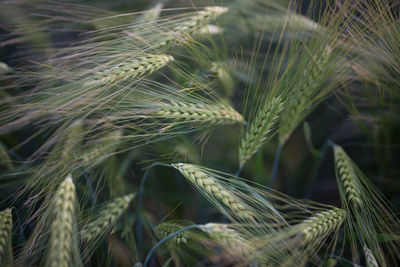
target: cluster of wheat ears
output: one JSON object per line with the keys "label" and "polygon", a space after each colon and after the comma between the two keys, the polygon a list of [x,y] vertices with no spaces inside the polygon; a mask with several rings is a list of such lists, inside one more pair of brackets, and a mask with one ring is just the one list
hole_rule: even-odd
{"label": "cluster of wheat ears", "polygon": [[[0,23],[7,32],[0,47],[17,47],[6,63],[0,64],[0,158],[0,206],[6,208],[0,212],[0,266],[157,266],[216,266],[395,266],[400,260],[400,223],[392,207],[369,178],[365,176],[341,146],[329,141],[325,145],[333,154],[341,208],[307,200],[296,199],[273,189],[281,177],[277,175],[281,150],[296,129],[320,103],[337,96],[356,119],[362,117],[353,106],[363,105],[369,92],[379,92],[395,106],[400,77],[400,26],[397,1],[372,0],[310,1],[237,0],[219,4],[197,1],[195,7],[175,7],[172,0],[167,6],[159,3],[144,11],[122,14],[102,9],[69,3],[10,0],[0,4]],[[201,202],[203,215],[186,218],[166,204],[153,204],[157,194],[151,185],[164,182],[169,177],[184,178],[214,206],[213,212]],[[252,168],[266,144],[277,145],[275,160],[265,160],[272,170],[264,185],[240,178],[240,174]],[[221,136],[216,146],[223,161],[235,163],[221,167],[223,172],[204,167],[203,156],[190,152],[194,146],[201,150],[213,133]],[[170,184],[162,193],[172,199],[180,198]],[[178,204],[192,207],[197,204],[190,198]],[[70,40],[59,38],[68,33],[76,33]],[[170,215],[160,216],[158,210],[169,210]],[[225,148],[237,144],[233,151]],[[226,166],[235,166],[229,173]],[[307,123],[304,132],[311,131]],[[378,104],[385,109],[384,101]]]}

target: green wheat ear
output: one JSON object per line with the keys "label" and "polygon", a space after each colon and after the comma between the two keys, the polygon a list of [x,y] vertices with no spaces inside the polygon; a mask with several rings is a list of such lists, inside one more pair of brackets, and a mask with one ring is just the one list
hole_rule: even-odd
{"label": "green wheat ear", "polygon": [[204,7],[204,10],[199,11],[194,15],[188,18],[179,25],[173,28],[171,32],[167,33],[167,37],[160,43],[154,49],[165,47],[169,47],[174,44],[178,44],[183,42],[189,39],[191,35],[198,33],[209,21],[215,19],[222,14],[228,11],[227,7],[214,6]]}
{"label": "green wheat ear", "polygon": [[270,100],[266,102],[258,111],[253,121],[250,123],[249,128],[244,135],[241,141],[239,149],[239,161],[241,166],[253,155],[256,153],[260,146],[267,142],[273,135],[273,128],[284,106],[282,102],[280,97],[275,97]]}
{"label": "green wheat ear", "polygon": [[65,267],[74,265],[77,259],[72,259],[72,254],[77,244],[74,244],[77,240],[73,238],[74,233],[76,204],[75,187],[71,176],[69,175],[60,185],[53,199],[52,203],[53,207],[54,219],[51,225],[51,231],[47,256],[45,266],[52,267]]}
{"label": "green wheat ear", "polygon": [[342,224],[346,217],[346,212],[343,210],[338,208],[334,208],[331,210],[325,211],[318,213],[314,216],[303,221],[298,227],[302,228],[301,232],[302,232],[305,242],[308,242],[320,237],[324,237]]}
{"label": "green wheat ear", "polygon": [[284,144],[298,125],[308,112],[315,96],[320,87],[321,81],[323,79],[328,80],[325,73],[330,71],[328,67],[334,57],[332,57],[331,48],[327,47],[325,51],[319,53],[311,58],[310,67],[306,69],[304,77],[301,79],[293,90],[297,97],[289,99],[287,109],[283,112],[279,134],[279,140],[280,144]]}
{"label": "green wheat ear", "polygon": [[102,136],[87,148],[81,152],[80,158],[85,165],[86,166],[93,166],[101,163],[105,159],[115,152],[117,148],[120,143],[120,140],[122,136],[122,130],[116,130],[106,134]]}
{"label": "green wheat ear", "polygon": [[65,138],[63,148],[62,154],[61,155],[62,159],[67,161],[71,160],[77,156],[78,152],[81,147],[83,138],[83,124],[82,120],[77,120],[72,123],[68,129],[68,133]]}
{"label": "green wheat ear", "polygon": [[190,182],[203,194],[214,202],[217,202],[224,205],[225,207],[229,209],[239,218],[247,220],[254,220],[254,215],[248,208],[243,201],[220,183],[219,184],[218,180],[211,175],[205,172],[197,166],[190,164],[178,163],[171,165],[175,168],[178,169],[185,178]]}
{"label": "green wheat ear", "polygon": [[85,258],[89,257],[94,249],[97,247],[102,238],[110,232],[115,225],[118,220],[127,209],[129,205],[134,198],[136,194],[129,194],[124,196],[116,198],[108,203],[106,206],[102,207],[102,210],[90,221],[84,224],[80,233],[81,242],[85,244],[87,249],[83,253]]}
{"label": "green wheat ear", "polygon": [[12,266],[12,260],[13,259],[12,252],[12,216],[11,209],[7,209],[0,212],[0,265],[3,266]]}
{"label": "green wheat ear", "polygon": [[333,146],[334,151],[334,155],[335,161],[337,168],[339,178],[340,177],[347,199],[354,205],[362,205],[360,194],[360,189],[361,185],[360,185],[355,172],[347,158],[347,156],[343,149],[337,145]]}
{"label": "green wheat ear", "polygon": [[164,66],[168,63],[174,60],[173,56],[161,54],[146,54],[133,58],[129,59],[115,66],[111,66],[109,69],[103,70],[95,74],[93,78],[89,81],[85,82],[83,86],[98,86],[109,85],[117,82],[121,80],[125,80],[129,78],[133,78],[142,77],[150,74],[156,71]]}
{"label": "green wheat ear", "polygon": [[[176,223],[172,222],[165,222],[158,225],[157,226],[154,231],[158,239],[162,239],[166,237],[171,234],[176,232],[182,228],[182,226]],[[190,237],[189,231],[185,231],[173,237],[169,242],[172,242],[178,245],[182,243],[187,243]]]}
{"label": "green wheat ear", "polygon": [[[390,255],[394,261],[399,260],[400,246],[399,240],[390,240],[382,244],[379,240],[378,234],[396,235],[400,233],[400,221],[391,209],[389,204],[378,190],[363,173],[340,146],[334,144],[333,148],[334,152],[336,174],[342,205],[347,211],[349,215],[346,220],[350,235],[350,244],[352,248],[353,257],[357,262],[359,258],[359,249],[361,245],[367,260],[371,260],[371,264],[373,263],[372,258],[375,258],[376,262],[381,266],[388,266],[387,259]],[[387,253],[383,253],[383,246],[385,246]],[[369,249],[365,251],[364,247]]]}
{"label": "green wheat ear", "polygon": [[379,267],[379,265],[376,260],[371,250],[367,248],[364,244],[364,248],[363,248],[365,256],[366,262],[366,267]]}
{"label": "green wheat ear", "polygon": [[188,121],[204,123],[214,124],[229,124],[240,123],[244,121],[241,115],[231,107],[227,105],[216,105],[197,103],[187,103],[181,102],[171,101],[169,106],[162,108],[155,114],[164,118],[173,119],[180,121]]}
{"label": "green wheat ear", "polygon": [[208,223],[201,226],[200,229],[209,234],[211,238],[226,250],[226,252],[235,257],[244,258],[251,257],[254,249],[248,241],[248,240],[241,235],[233,226],[228,224],[212,223]]}

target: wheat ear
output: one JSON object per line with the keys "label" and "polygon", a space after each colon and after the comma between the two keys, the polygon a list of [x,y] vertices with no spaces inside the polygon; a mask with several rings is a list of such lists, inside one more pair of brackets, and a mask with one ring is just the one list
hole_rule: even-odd
{"label": "wheat ear", "polygon": [[365,244],[363,248],[364,252],[366,261],[366,267],[379,267],[379,265],[376,260],[376,259],[373,254],[371,250],[370,250]]}
{"label": "wheat ear", "polygon": [[206,232],[223,247],[230,253],[233,255],[241,257],[246,256],[251,256],[252,249],[251,246],[246,239],[245,239],[234,229],[228,224],[212,223],[207,223],[200,228]]}
{"label": "wheat ear", "polygon": [[166,118],[177,120],[190,121],[213,124],[231,124],[244,122],[242,116],[230,106],[220,104],[215,105],[196,103],[187,103],[171,101],[169,105],[165,108],[161,108],[156,114],[161,117]]}
{"label": "wheat ear", "polygon": [[11,260],[12,262],[12,249],[11,242],[12,220],[12,216],[11,209],[6,209],[0,212],[0,265],[3,266],[7,266],[7,265]]}
{"label": "wheat ear", "polygon": [[228,11],[227,7],[214,6],[204,7],[204,10],[198,11],[196,15],[190,17],[179,25],[173,28],[166,38],[162,42],[157,45],[157,49],[158,48],[166,46],[169,46],[175,43],[183,42],[188,39],[188,36],[198,33],[209,21],[216,18],[222,14]]}
{"label": "wheat ear", "polygon": [[110,69],[98,72],[94,75],[94,79],[89,81],[85,82],[84,86],[103,85],[107,85],[115,83],[120,80],[124,80],[129,78],[142,77],[150,74],[161,68],[175,59],[172,56],[163,54],[146,54],[132,59],[129,59],[115,66]]}
{"label": "wheat ear", "polygon": [[312,97],[316,92],[318,88],[315,84],[320,83],[320,78],[324,73],[326,71],[327,65],[329,62],[330,48],[327,48],[323,53],[316,56],[315,62],[311,62],[311,68],[307,71],[303,80],[299,82],[299,86],[295,88],[293,94],[296,95],[296,99],[289,100],[290,102],[288,108],[282,115],[285,121],[281,121],[281,125],[279,133],[279,143],[284,144],[308,111],[313,100]]}
{"label": "wheat ear", "polygon": [[135,195],[134,194],[130,194],[122,197],[118,197],[109,203],[106,208],[99,213],[94,220],[84,225],[81,231],[80,235],[82,242],[89,244],[110,231],[117,221],[128,207],[130,203],[133,199]]}
{"label": "wheat ear", "polygon": [[76,155],[76,149],[79,149],[81,145],[83,137],[82,135],[83,131],[82,126],[82,120],[75,120],[68,129],[69,130],[68,134],[67,134],[64,142],[62,154],[62,158],[68,161],[69,160],[73,158],[74,158],[74,152]]}
{"label": "wheat ear", "polygon": [[115,151],[118,145],[122,135],[122,131],[116,130],[109,133],[105,136],[99,139],[98,143],[94,144],[90,147],[83,151],[81,157],[82,161],[87,165],[92,164],[97,164],[107,157]]}
{"label": "wheat ear", "polygon": [[[182,226],[178,224],[170,222],[166,222],[158,225],[155,230],[155,233],[158,239],[162,239],[168,236],[173,233],[177,232],[178,231],[182,228]],[[181,243],[185,243],[188,241],[189,235],[187,231],[185,231],[173,237],[171,241],[178,245]]]}
{"label": "wheat ear", "polygon": [[319,237],[323,237],[327,235],[342,224],[346,216],[346,212],[343,210],[338,208],[334,208],[331,210],[325,211],[318,213],[314,216],[303,221],[300,225],[301,231],[305,242],[309,242]]}
{"label": "wheat ear", "polygon": [[206,173],[196,166],[191,164],[177,163],[172,165],[181,172],[183,176],[208,197],[212,199],[216,199],[219,203],[223,203],[227,207],[233,211],[238,217],[245,219],[253,219],[254,217],[252,213],[245,206],[241,200],[221,185],[217,180],[217,179]]}
{"label": "wheat ear", "polygon": [[241,166],[255,153],[263,143],[265,143],[270,136],[273,129],[273,127],[278,119],[279,115],[283,108],[283,104],[280,97],[275,97],[270,101],[268,101],[259,109],[253,122],[251,122],[249,130],[245,134],[242,139],[239,149],[239,160]]}
{"label": "wheat ear", "polygon": [[58,267],[65,267],[74,265],[71,256],[73,248],[73,234],[75,210],[75,187],[71,175],[68,176],[60,185],[53,199],[54,215],[54,219],[51,226],[51,232],[47,257],[45,266]]}
{"label": "wheat ear", "polygon": [[334,152],[334,156],[337,169],[339,178],[341,179],[342,185],[344,189],[346,196],[351,203],[356,206],[361,205],[360,191],[357,178],[354,170],[351,166],[346,154],[342,148],[337,145],[333,145]]}

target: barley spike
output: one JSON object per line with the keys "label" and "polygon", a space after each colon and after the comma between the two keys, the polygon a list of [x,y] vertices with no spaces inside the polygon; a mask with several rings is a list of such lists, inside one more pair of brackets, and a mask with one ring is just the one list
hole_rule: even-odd
{"label": "barley spike", "polygon": [[94,220],[86,224],[81,231],[80,236],[82,241],[86,243],[90,243],[103,234],[110,230],[128,207],[130,203],[133,199],[135,195],[134,194],[130,194],[122,197],[118,197],[109,203],[106,208],[99,213]]}
{"label": "barley spike", "polygon": [[[157,238],[161,240],[171,234],[176,232],[182,228],[181,226],[175,223],[167,222],[158,225],[155,230],[155,235],[156,233]],[[187,231],[185,231],[175,236],[171,241],[178,245],[181,243],[187,243],[189,236]]]}
{"label": "barley spike", "polygon": [[366,267],[379,267],[379,266],[371,250],[370,250],[365,244],[363,248],[364,252],[366,261]]}
{"label": "barley spike", "polygon": [[344,220],[346,216],[346,212],[343,210],[338,208],[334,208],[331,210],[325,211],[318,213],[314,216],[303,221],[300,225],[302,229],[302,234],[306,243],[318,237],[322,237],[328,234],[336,228],[340,226]]}
{"label": "barley spike", "polygon": [[270,135],[282,109],[283,109],[283,104],[281,101],[280,97],[275,97],[270,101],[269,101],[259,109],[254,121],[250,124],[250,128],[245,134],[241,141],[239,149],[239,155],[240,165],[243,165],[258,149],[267,139]]}
{"label": "barley spike", "polygon": [[11,236],[12,220],[12,216],[11,209],[6,209],[0,212],[0,265],[6,264],[7,263],[5,259],[7,255],[6,255],[8,247],[11,247],[9,242],[11,242]]}
{"label": "barley spike", "polygon": [[218,201],[223,203],[227,207],[236,213],[240,218],[247,219],[253,219],[253,215],[244,205],[241,200],[234,195],[223,187],[217,180],[208,174],[204,172],[198,167],[194,165],[190,164],[179,163],[172,165],[181,172],[184,177],[188,180],[195,186],[199,188],[202,192],[206,192],[210,196],[214,198]]}
{"label": "barley spike", "polygon": [[61,183],[57,191],[53,200],[55,217],[52,223],[51,228],[50,244],[48,250],[48,254],[46,262],[46,266],[51,267],[65,267],[72,266],[73,259],[71,257],[72,249],[74,220],[75,208],[75,187],[71,175],[68,175],[66,179]]}
{"label": "barley spike", "polygon": [[175,59],[172,56],[163,54],[145,54],[147,55],[138,56],[137,58],[129,59],[108,70],[97,72],[94,79],[85,83],[84,86],[103,85],[107,85],[115,83],[120,80],[124,80],[129,78],[142,77],[150,74],[164,66]]}
{"label": "barley spike", "polygon": [[342,184],[344,188],[346,196],[352,204],[356,206],[361,205],[361,200],[359,187],[357,178],[354,170],[351,166],[346,154],[342,148],[338,145],[334,145],[334,153],[335,161],[340,179],[342,180]]}
{"label": "barley spike", "polygon": [[157,115],[166,118],[174,119],[178,120],[195,121],[212,124],[229,124],[240,123],[244,121],[241,115],[231,107],[224,105],[213,105],[197,103],[193,103],[173,102],[171,101],[170,105],[157,111]]}

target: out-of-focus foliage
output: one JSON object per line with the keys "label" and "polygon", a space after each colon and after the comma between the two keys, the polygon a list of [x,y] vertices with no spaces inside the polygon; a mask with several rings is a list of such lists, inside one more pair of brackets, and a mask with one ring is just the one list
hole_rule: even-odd
{"label": "out-of-focus foliage", "polygon": [[399,4],[395,0],[341,1],[234,0],[230,1],[186,0],[140,1],[46,1],[8,0],[0,3],[0,266],[225,266],[229,265],[250,266],[395,266],[400,260],[400,223],[397,217],[399,182],[400,122],[399,118],[400,44]]}

